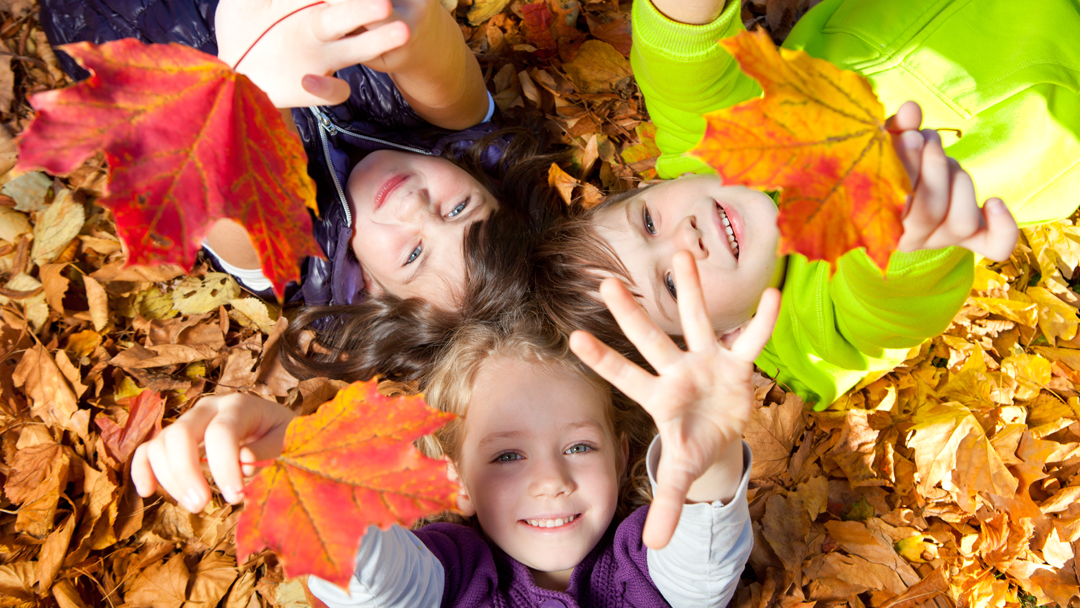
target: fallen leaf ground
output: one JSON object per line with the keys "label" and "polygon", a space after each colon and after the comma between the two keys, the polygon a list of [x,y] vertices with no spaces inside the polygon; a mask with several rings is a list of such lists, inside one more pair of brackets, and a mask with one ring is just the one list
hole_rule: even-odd
{"label": "fallen leaf ground", "polygon": [[[134,438],[177,418],[199,394],[248,390],[286,403],[304,413],[331,397],[343,383],[322,379],[290,384],[275,363],[276,342],[284,325],[277,310],[243,294],[229,277],[198,267],[188,275],[176,268],[121,270],[123,255],[110,214],[93,204],[104,180],[100,158],[61,179],[34,173],[14,180],[14,137],[31,117],[27,94],[67,84],[36,20],[36,6],[27,0],[0,1],[0,286],[0,608],[43,605],[63,608],[137,606],[181,608],[297,608],[314,603],[298,581],[285,581],[275,557],[266,552],[237,568],[233,540],[237,511],[219,499],[200,515],[190,515],[166,497],[138,498],[124,464]],[[1080,605],[1076,551],[1080,538],[1080,409],[1079,228],[1071,220],[1026,231],[1008,263],[979,265],[973,296],[946,332],[913,352],[903,367],[866,381],[827,412],[809,413],[795,396],[759,377],[760,406],[747,435],[756,455],[750,501],[757,541],[734,606],[840,607]],[[523,105],[541,110],[577,154],[573,172],[552,175],[567,198],[593,203],[603,190],[620,190],[653,176],[650,126],[629,70],[628,6],[616,0],[464,1],[456,12],[501,108]],[[765,28],[779,41],[807,8],[810,0],[749,0],[743,21]],[[145,388],[165,396],[163,406],[147,398],[133,399]]]}

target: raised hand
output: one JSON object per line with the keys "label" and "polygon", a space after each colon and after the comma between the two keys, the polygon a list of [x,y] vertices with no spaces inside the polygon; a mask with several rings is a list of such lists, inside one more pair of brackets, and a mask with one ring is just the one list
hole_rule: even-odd
{"label": "raised hand", "polygon": [[767,289],[763,294],[755,316],[734,338],[729,349],[715,337],[706,309],[694,258],[686,251],[675,255],[673,265],[679,290],[678,309],[688,350],[683,352],[650,318],[622,283],[610,278],[601,285],[601,295],[622,329],[659,375],[653,376],[586,332],[574,332],[570,339],[571,349],[582,361],[648,411],[658,426],[662,444],[656,491],[643,532],[643,540],[649,548],[660,549],[669,542],[686,501],[730,500],[736,490],[743,468],[741,439],[754,405],[752,380],[753,362],[768,341],[778,314],[780,297],[776,289]]}
{"label": "raised hand", "polygon": [[295,414],[280,404],[256,397],[236,393],[228,395],[205,397],[172,424],[165,428],[152,439],[138,447],[134,454],[131,469],[132,480],[140,496],[149,497],[160,487],[191,512],[200,512],[211,498],[211,490],[203,475],[200,460],[201,447],[205,449],[207,463],[214,480],[227,501],[235,504],[242,499],[243,476],[254,474],[254,463],[279,456],[283,450],[285,431]]}
{"label": "raised hand", "polygon": [[933,130],[918,130],[922,120],[921,108],[915,102],[906,102],[890,120],[890,126],[895,131],[894,144],[914,186],[903,220],[904,232],[898,245],[900,251],[913,251],[957,245],[996,261],[1006,260],[1011,255],[1019,235],[1019,230],[1010,212],[999,198],[989,198],[981,209],[978,205],[972,180],[956,161],[945,154],[939,134]]}
{"label": "raised hand", "polygon": [[[435,0],[328,0],[308,8],[302,8],[319,0],[222,0],[217,7],[215,25],[220,59],[232,66],[244,56],[236,68],[267,93],[276,106],[283,108],[342,103],[350,96],[348,83],[330,76],[338,70],[356,64],[368,64],[375,69],[393,70],[413,57],[405,50],[411,40],[426,33],[444,11]],[[271,27],[277,21],[297,10],[299,11]]]}

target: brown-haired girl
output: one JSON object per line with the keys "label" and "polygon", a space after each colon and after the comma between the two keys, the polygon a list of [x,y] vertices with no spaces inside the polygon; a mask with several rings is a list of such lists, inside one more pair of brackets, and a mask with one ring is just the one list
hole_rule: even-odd
{"label": "brown-haired girl", "polygon": [[[611,389],[570,357],[566,341],[539,317],[512,310],[499,323],[465,327],[434,373],[427,397],[438,408],[457,412],[460,418],[425,444],[430,453],[447,457],[450,476],[460,481],[459,510],[469,524],[433,522],[411,533],[395,526],[384,532],[370,527],[364,537],[348,593],[313,578],[311,590],[329,606],[605,606],[724,605],[731,597],[752,543],[746,494],[751,456],[741,437],[753,409],[752,362],[768,338],[780,302],[776,291],[766,292],[756,318],[729,348],[719,343],[710,329],[693,258],[678,256],[675,269],[686,290],[681,303],[688,348],[684,353],[661,332],[617,281],[607,281],[601,291],[623,329],[659,373],[657,377],[632,364],[586,333],[572,335],[569,348],[587,365],[641,405],[642,410],[611,395]],[[236,500],[242,465],[280,452],[283,431],[292,415],[276,404],[241,396],[207,398],[135,453],[131,475],[141,495],[149,495],[159,484],[191,510],[201,509],[209,495],[196,466],[198,440],[203,438],[212,474],[228,499]],[[653,487],[651,505],[634,509],[648,494],[637,472],[644,462]],[[646,453],[644,446],[654,427],[659,433]]]}

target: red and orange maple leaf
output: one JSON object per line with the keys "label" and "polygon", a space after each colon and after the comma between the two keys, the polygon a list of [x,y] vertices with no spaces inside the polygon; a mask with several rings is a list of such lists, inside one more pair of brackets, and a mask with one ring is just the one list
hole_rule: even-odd
{"label": "red and orange maple leaf", "polygon": [[322,254],[312,236],[310,219],[305,207],[315,209],[315,187],[306,170],[306,156],[299,138],[288,130],[279,111],[252,82],[212,56],[182,45],[147,45],[130,38],[97,46],[84,42],[61,47],[92,73],[89,79],[64,89],[34,94],[30,99],[37,116],[19,138],[19,170],[42,169],[59,175],[73,171],[97,151],[104,151],[110,169],[106,195],[99,202],[115,211],[118,233],[129,249],[129,265],[176,263],[190,267],[205,235],[216,220],[231,217],[247,229],[266,275],[280,297],[288,280],[298,277],[300,257]]}
{"label": "red and orange maple leaf", "polygon": [[800,51],[778,50],[765,32],[743,33],[719,43],[732,53],[744,71],[762,85],[765,96],[705,115],[707,127],[703,141],[691,151],[718,171],[726,183],[752,187],[781,189],[779,223],[781,234],[780,254],[800,253],[812,260],[827,260],[833,267],[843,253],[864,246],[870,258],[883,270],[902,233],[902,214],[911,185],[886,129],[883,107],[864,78]]}
{"label": "red and orange maple leaf", "polygon": [[310,573],[345,588],[352,573],[355,556],[364,533],[370,524],[385,528],[395,523],[407,527],[423,516],[451,509],[456,505],[456,487],[446,477],[445,463],[422,456],[411,441],[443,426],[455,416],[429,408],[420,396],[389,398],[378,395],[375,381],[357,382],[341,390],[334,399],[321,406],[314,415],[293,420],[286,433],[284,452],[244,489],[248,504],[238,521],[236,541],[238,561],[243,564],[251,553],[270,547],[278,555],[288,578]]}

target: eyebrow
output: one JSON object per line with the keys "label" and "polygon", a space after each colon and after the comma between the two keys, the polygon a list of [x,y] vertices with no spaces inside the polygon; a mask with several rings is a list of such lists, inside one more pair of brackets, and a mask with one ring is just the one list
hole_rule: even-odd
{"label": "eyebrow", "polygon": [[[500,440],[507,439],[515,439],[521,437],[524,433],[521,431],[506,431],[504,432],[493,433],[488,435],[478,443],[478,450],[482,450],[487,446]],[[564,431],[572,431],[584,428],[603,430],[602,426],[592,421],[586,422],[578,422],[568,424],[561,428]]]}
{"label": "eyebrow", "polygon": [[[663,282],[662,277],[657,277],[654,268],[654,279],[652,283],[653,298],[656,307],[665,320],[671,321],[672,319],[663,305],[661,286]],[[644,246],[645,242],[645,238],[633,217],[632,207],[637,198],[636,196],[629,199],[625,207],[626,220],[631,233],[638,236]]]}

